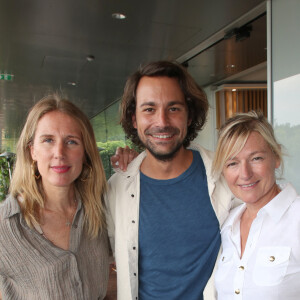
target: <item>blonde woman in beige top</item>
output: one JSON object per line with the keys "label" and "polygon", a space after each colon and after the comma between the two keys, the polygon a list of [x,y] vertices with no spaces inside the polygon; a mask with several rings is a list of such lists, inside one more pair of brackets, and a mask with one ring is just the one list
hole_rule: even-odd
{"label": "blonde woman in beige top", "polygon": [[94,134],[88,118],[74,105],[69,101],[60,99],[56,94],[40,100],[30,111],[17,146],[17,159],[10,189],[10,195],[0,208],[0,289],[3,299],[41,299],[45,300],[65,299],[92,300],[105,298],[108,276],[108,247],[102,196],[106,188],[106,183],[103,168],[96,145]]}

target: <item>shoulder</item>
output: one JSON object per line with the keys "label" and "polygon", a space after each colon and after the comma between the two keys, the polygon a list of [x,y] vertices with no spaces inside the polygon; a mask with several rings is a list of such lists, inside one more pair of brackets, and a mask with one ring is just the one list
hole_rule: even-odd
{"label": "shoulder", "polygon": [[3,226],[3,224],[5,221],[7,213],[6,214],[7,206],[5,202],[4,202],[0,204],[0,231],[2,226]]}
{"label": "shoulder", "polygon": [[8,224],[12,218],[15,218],[15,216],[19,215],[21,211],[19,204],[16,198],[11,195],[7,195],[9,196],[1,203],[0,208],[0,225],[1,227],[5,225],[3,224]]}
{"label": "shoulder", "polygon": [[215,181],[212,177],[211,171],[213,159],[214,159],[214,152],[208,150],[196,143],[191,143],[189,147],[190,150],[194,150],[199,152],[203,162],[206,170],[206,174],[210,180]]}
{"label": "shoulder", "polygon": [[108,197],[111,197],[116,193],[122,190],[126,189],[126,188],[130,182],[132,182],[136,175],[127,174],[129,173],[120,171],[112,175],[108,181],[108,188],[107,193]]}
{"label": "shoulder", "polygon": [[188,148],[192,150],[195,150],[199,152],[201,156],[204,161],[205,164],[205,162],[209,163],[208,162],[212,163],[214,156],[214,152],[211,151],[194,142],[192,142]]}
{"label": "shoulder", "polygon": [[298,207],[300,206],[300,196],[297,192],[293,185],[290,183],[287,183],[283,184],[279,184],[281,191],[276,198],[278,198],[277,202],[278,201],[283,202],[284,200],[284,204],[285,204],[293,208]]}
{"label": "shoulder", "polygon": [[13,210],[14,202],[18,201],[15,198],[10,195],[8,195],[6,199],[0,204],[0,221],[2,221],[7,218],[10,217],[14,209]]}
{"label": "shoulder", "polygon": [[[289,196],[291,200],[293,200],[291,207],[294,210],[298,212],[299,212],[300,208],[300,196],[295,189],[290,183],[289,186],[290,194]],[[297,214],[299,213],[295,214],[299,216],[299,220],[300,220],[300,216]]]}
{"label": "shoulder", "polygon": [[13,224],[18,220],[17,216],[20,212],[20,208],[17,201],[14,197],[10,196],[8,196],[5,201],[1,203],[0,208],[0,235],[1,237],[0,242],[2,245],[9,242],[11,238],[10,239],[12,233],[13,235],[12,224]]}
{"label": "shoulder", "polygon": [[108,189],[106,194],[106,198],[110,200],[112,199],[116,199],[118,194],[118,197],[122,197],[126,191],[131,190],[133,187],[135,190],[137,181],[139,179],[140,173],[138,172],[135,174],[129,174],[128,172],[124,172],[122,173],[115,173],[108,181]]}
{"label": "shoulder", "polygon": [[119,184],[125,183],[129,180],[136,177],[139,174],[140,166],[142,162],[146,156],[146,152],[144,151],[138,155],[128,166],[126,171],[125,172],[119,169],[115,169],[115,174],[112,175],[108,181],[109,187],[111,188],[119,186]]}

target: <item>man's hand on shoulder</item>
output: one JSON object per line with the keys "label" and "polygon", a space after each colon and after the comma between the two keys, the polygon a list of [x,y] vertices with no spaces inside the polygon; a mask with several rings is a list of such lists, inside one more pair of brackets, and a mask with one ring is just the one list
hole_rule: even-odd
{"label": "man's hand on shoulder", "polygon": [[116,150],[115,155],[112,156],[110,160],[113,167],[114,168],[119,168],[123,171],[127,171],[127,167],[131,162],[133,160],[140,154],[133,149],[130,149],[127,145],[125,148],[119,147]]}

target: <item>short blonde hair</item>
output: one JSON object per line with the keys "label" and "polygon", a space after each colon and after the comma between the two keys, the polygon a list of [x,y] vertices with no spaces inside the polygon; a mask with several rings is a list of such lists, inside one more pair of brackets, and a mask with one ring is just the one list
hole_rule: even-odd
{"label": "short blonde hair", "polygon": [[228,119],[220,129],[218,143],[212,167],[212,173],[216,176],[220,175],[227,160],[237,155],[243,148],[249,136],[253,132],[258,132],[264,139],[276,157],[280,162],[281,167],[283,167],[283,162],[281,146],[276,140],[272,126],[263,115],[261,112],[251,111],[247,113],[239,113]]}
{"label": "short blonde hair", "polygon": [[61,98],[57,93],[43,98],[33,106],[29,113],[25,124],[17,144],[16,157],[16,162],[10,187],[11,194],[15,197],[21,196],[23,198],[22,205],[22,212],[28,225],[32,227],[35,223],[39,223],[40,217],[39,213],[40,209],[44,207],[44,201],[45,195],[42,186],[41,179],[37,179],[32,175],[31,166],[33,161],[31,156],[30,147],[32,145],[39,120],[46,114],[53,111],[57,111],[69,115],[78,123],[81,130],[82,137],[85,153],[84,162],[81,174],[75,181],[74,185],[81,198],[85,212],[85,223],[87,227],[87,231],[91,237],[96,237],[101,230],[105,227],[104,201],[103,196],[106,190],[106,181],[103,167],[97,147],[93,129],[89,120],[85,114],[76,106],[72,102]]}

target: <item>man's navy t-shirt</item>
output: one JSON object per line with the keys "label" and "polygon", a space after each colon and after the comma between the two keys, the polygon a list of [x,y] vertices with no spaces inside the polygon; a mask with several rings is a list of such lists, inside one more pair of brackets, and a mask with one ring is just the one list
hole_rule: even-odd
{"label": "man's navy t-shirt", "polygon": [[158,299],[166,300],[185,299],[197,300],[203,298],[203,290],[212,272],[220,246],[220,233],[218,220],[212,207],[208,192],[206,173],[202,158],[198,152],[193,151],[193,161],[190,167],[178,177],[170,180],[156,180],[148,177],[141,173],[140,205],[139,214],[139,300]]}

